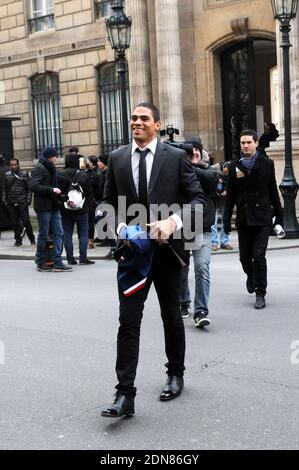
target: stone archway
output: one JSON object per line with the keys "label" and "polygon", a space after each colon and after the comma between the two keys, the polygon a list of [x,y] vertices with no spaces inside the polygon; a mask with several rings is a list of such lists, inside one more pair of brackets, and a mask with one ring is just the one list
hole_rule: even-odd
{"label": "stone archway", "polygon": [[224,147],[225,155],[225,159],[229,160],[238,156],[240,150],[239,145],[239,135],[242,129],[247,128],[252,128],[258,131],[259,136],[264,132],[264,122],[272,122],[271,97],[271,91],[274,89],[271,86],[271,71],[277,64],[275,42],[267,39],[255,38],[250,38],[224,50],[220,55],[223,116]]}

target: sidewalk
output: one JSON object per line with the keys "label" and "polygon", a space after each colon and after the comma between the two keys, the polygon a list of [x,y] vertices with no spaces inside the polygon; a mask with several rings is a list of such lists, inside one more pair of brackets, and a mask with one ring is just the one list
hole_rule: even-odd
{"label": "sidewalk", "polygon": [[[36,246],[31,246],[27,236],[24,237],[22,247],[13,247],[15,241],[13,231],[6,231],[1,233],[0,244],[0,259],[30,259],[34,260]],[[270,236],[269,239],[268,250],[275,250],[291,248],[299,248],[299,239],[279,239],[274,236]],[[95,260],[100,259],[104,259],[110,250],[109,247],[96,247],[93,249],[88,249],[88,257]],[[233,230],[230,236],[230,243],[234,248],[234,250],[228,251],[221,249],[216,252],[212,252],[213,255],[226,255],[238,252],[238,242],[236,230]],[[79,253],[78,246],[78,239],[76,234],[73,239],[75,257],[77,258]],[[63,252],[63,256],[65,257],[65,252]]]}
{"label": "sidewalk", "polygon": [[[23,239],[23,245],[20,247],[15,247],[14,244],[15,243],[13,231],[5,231],[1,233],[0,244],[0,259],[25,259],[34,260],[36,248],[36,246],[31,246],[29,239],[26,235]],[[88,249],[87,255],[89,259],[104,259],[107,254],[109,253],[110,249],[109,247],[98,247],[96,245],[94,249]],[[79,258],[78,239],[77,235],[74,235],[73,239],[74,249],[74,254],[75,258]],[[65,254],[65,250],[63,250],[63,258],[66,258]],[[37,237],[37,233],[35,233],[36,239]]]}

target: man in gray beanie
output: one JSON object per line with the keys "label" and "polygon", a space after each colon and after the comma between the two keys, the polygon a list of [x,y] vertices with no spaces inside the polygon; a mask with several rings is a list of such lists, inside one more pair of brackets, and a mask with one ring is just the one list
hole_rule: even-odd
{"label": "man in gray beanie", "polygon": [[[37,164],[32,173],[30,184],[31,191],[34,193],[34,209],[37,215],[39,229],[35,259],[37,270],[44,272],[48,271],[61,272],[71,271],[72,268],[63,264],[61,255],[63,244],[63,231],[59,206],[59,200],[61,191],[58,187],[57,180],[57,172],[54,164],[57,158],[58,153],[55,147],[48,145],[43,151],[39,159]],[[51,228],[54,247],[54,262],[53,269],[46,264],[46,244],[49,238],[49,232]]]}

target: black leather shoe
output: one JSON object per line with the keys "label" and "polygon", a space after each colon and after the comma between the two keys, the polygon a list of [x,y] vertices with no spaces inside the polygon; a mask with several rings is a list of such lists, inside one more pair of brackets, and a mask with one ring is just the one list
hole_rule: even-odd
{"label": "black leather shoe", "polygon": [[265,301],[265,297],[263,295],[259,294],[256,295],[255,309],[261,309],[265,308],[266,304]]}
{"label": "black leather shoe", "polygon": [[252,279],[249,277],[247,277],[246,286],[248,293],[252,294],[253,292],[254,294],[254,289]]}
{"label": "black leather shoe", "polygon": [[162,392],[160,395],[160,400],[162,401],[166,401],[171,400],[179,396],[181,393],[184,387],[184,381],[183,377],[173,376],[168,376],[166,383]]}
{"label": "black leather shoe", "polygon": [[95,261],[91,260],[87,258],[83,260],[80,260],[79,263],[81,265],[91,265],[95,264]]}
{"label": "black leather shoe", "polygon": [[130,416],[134,415],[134,398],[130,398],[125,395],[121,393],[117,393],[114,402],[111,407],[105,408],[107,409],[102,410],[101,415],[103,417],[115,418],[119,418],[125,416]]}

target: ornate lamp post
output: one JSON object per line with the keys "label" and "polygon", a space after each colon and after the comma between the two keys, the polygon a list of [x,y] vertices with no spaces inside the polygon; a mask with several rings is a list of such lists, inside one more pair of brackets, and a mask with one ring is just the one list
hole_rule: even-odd
{"label": "ornate lamp post", "polygon": [[128,49],[130,45],[131,29],[131,25],[132,21],[130,17],[127,17],[123,10],[123,0],[112,0],[111,4],[113,12],[111,17],[106,19],[106,26],[111,46],[115,51],[116,55],[116,61],[118,65],[118,73],[120,82],[121,98],[122,122],[122,131],[124,144],[129,144],[128,116],[127,109],[126,84],[126,78],[127,66],[125,54],[126,49]]}
{"label": "ornate lamp post", "polygon": [[285,165],[283,178],[279,187],[284,199],[284,227],[286,234],[286,238],[299,238],[299,227],[296,216],[295,202],[299,185],[296,181],[293,170],[292,157],[291,111],[290,84],[289,48],[291,47],[289,37],[289,33],[291,29],[291,19],[296,17],[298,5],[298,0],[271,0],[274,18],[278,20],[280,24],[280,30],[282,34],[282,39],[281,46],[283,49],[283,70],[284,92],[284,115],[285,137]]}

